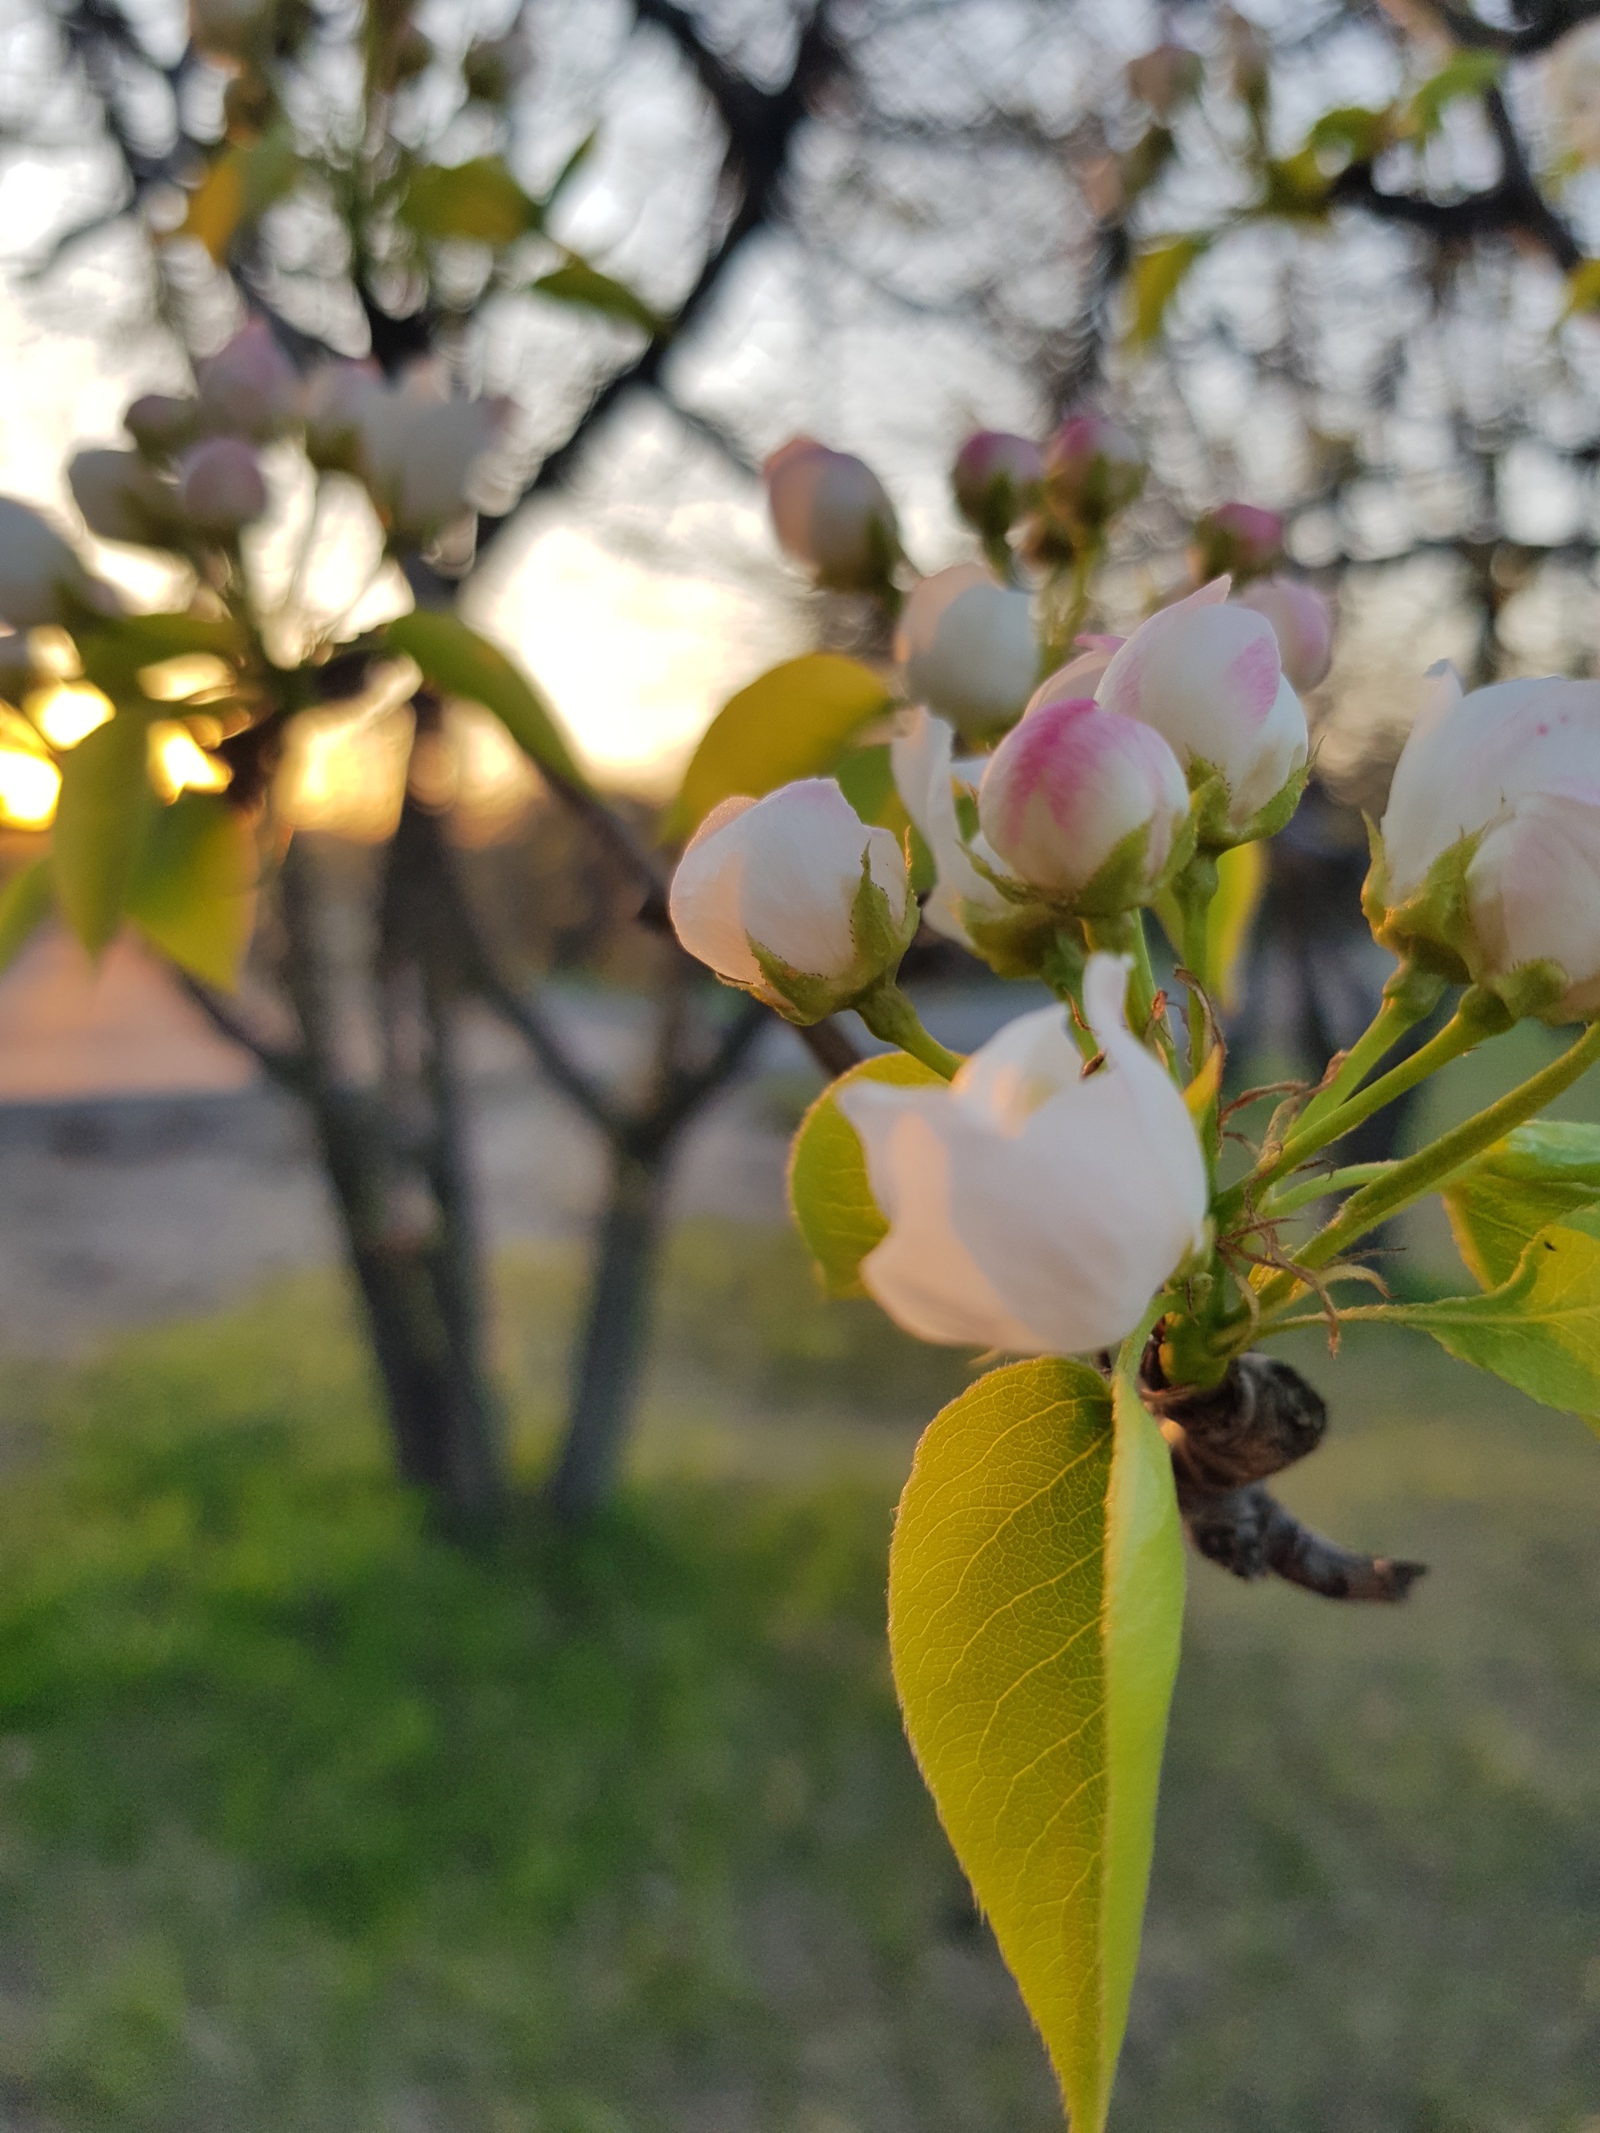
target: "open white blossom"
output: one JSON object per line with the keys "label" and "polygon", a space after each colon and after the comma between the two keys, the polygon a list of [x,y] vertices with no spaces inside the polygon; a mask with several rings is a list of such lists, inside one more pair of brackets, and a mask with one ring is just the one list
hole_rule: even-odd
{"label": "open white blossom", "polygon": [[1075,1354],[1112,1346],[1135,1328],[1154,1294],[1205,1240],[1208,1181],[1200,1144],[1181,1095],[1160,1064],[1130,1035],[1123,1011],[1127,964],[1098,954],[1085,969],[1084,1004],[1105,1064],[1087,1077],[1060,1008],[1043,1009],[1015,1020],[968,1060],[948,1087],[904,1088],[862,1079],[841,1090],[836,1101],[862,1141],[874,1197],[890,1233],[862,1260],[863,1284],[898,1325],[926,1341],[987,1346],[1024,1354]]}

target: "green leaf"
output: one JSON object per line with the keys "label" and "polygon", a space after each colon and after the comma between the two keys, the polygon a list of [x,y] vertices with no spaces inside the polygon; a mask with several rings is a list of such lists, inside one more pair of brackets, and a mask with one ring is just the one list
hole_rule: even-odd
{"label": "green leaf", "polygon": [[1315,150],[1307,146],[1288,159],[1266,161],[1262,167],[1263,188],[1260,209],[1263,213],[1299,220],[1323,218],[1327,213],[1330,181]]}
{"label": "green leaf", "polygon": [[469,628],[455,613],[421,608],[390,623],[385,636],[390,649],[414,659],[428,682],[443,693],[477,702],[498,718],[516,743],[540,769],[570,787],[587,792],[589,783],[576,761],[553,712],[528,676],[505,652]]}
{"label": "green leaf", "polygon": [[57,900],[64,917],[91,955],[98,955],[114,933],[157,802],[147,771],[147,721],[138,711],[125,708],[78,743],[64,756],[52,845],[53,876]]}
{"label": "green leaf", "polygon": [[1447,1186],[1442,1196],[1459,1251],[1473,1275],[1486,1289],[1504,1284],[1515,1271],[1529,1242],[1543,1229],[1600,1200],[1600,1126],[1540,1120],[1520,1127],[1490,1148]]}
{"label": "green leaf", "polygon": [[1390,143],[1394,128],[1394,114],[1390,108],[1336,107],[1321,115],[1309,130],[1305,146],[1321,156],[1335,158],[1342,162],[1370,162]]}
{"label": "green leaf", "polygon": [[297,186],[304,168],[287,128],[277,128],[250,143],[227,146],[212,162],[189,199],[185,220],[172,234],[197,238],[217,264],[225,263],[237,230],[249,227]]}
{"label": "green leaf", "polygon": [[557,202],[568,187],[588,163],[599,140],[599,130],[597,126],[587,133],[568,157],[544,197],[543,206],[547,210]]}
{"label": "green leaf", "polygon": [[909,839],[912,889],[919,897],[928,894],[937,884],[937,871],[933,856],[908,815],[894,781],[891,752],[887,742],[849,749],[837,764],[834,773],[843,793],[864,823],[888,828],[904,847]]}
{"label": "green leaf", "polygon": [[[85,678],[117,703],[146,703],[136,677],[147,667],[184,655],[203,653],[234,664],[242,654],[243,642],[237,625],[230,620],[158,613],[111,618],[74,632]],[[170,716],[170,705],[158,707]]]}
{"label": "green leaf", "polygon": [[16,873],[0,893],[0,972],[8,969],[55,907],[54,882],[51,859],[46,855]]}
{"label": "green leaf", "polygon": [[152,943],[182,969],[223,990],[234,990],[254,928],[258,864],[255,840],[246,817],[219,796],[189,792],[159,812],[146,839],[126,899],[126,911]]}
{"label": "green leaf", "polygon": [[417,168],[408,179],[398,210],[400,220],[426,241],[465,240],[502,248],[541,226],[543,210],[530,198],[498,157],[474,158],[455,166],[429,165]]}
{"label": "green leaf", "polygon": [[1193,235],[1172,240],[1141,253],[1133,263],[1130,276],[1133,306],[1131,338],[1138,347],[1153,343],[1162,333],[1168,308],[1193,265],[1210,246],[1210,235]]}
{"label": "green leaf", "polygon": [[1419,1304],[1366,1307],[1340,1316],[1408,1325],[1430,1333],[1452,1356],[1502,1378],[1541,1403],[1580,1414],[1600,1431],[1600,1210],[1578,1210],[1563,1223],[1542,1229],[1527,1245],[1510,1279],[1486,1293]]}
{"label": "green leaf", "polygon": [[1076,2133],[1102,2133],[1136,1961],[1152,1845],[1160,1763],[1180,1635],[1185,1572],[1168,1448],[1125,1377],[1114,1392],[1087,1365],[1046,1358],[993,1372],[939,1414],[922,1439],[898,1513],[890,1560],[890,1640],[896,1683],[912,1745],[945,1827],[1055,2063]]}
{"label": "green leaf", "polygon": [[627,285],[607,275],[575,255],[562,266],[536,279],[530,286],[531,291],[567,305],[611,316],[641,328],[652,339],[664,331],[664,320]]}
{"label": "green leaf", "polygon": [[1568,274],[1568,301],[1562,317],[1570,317],[1581,312],[1591,312],[1600,306],[1600,259],[1584,259]]}
{"label": "green leaf", "polygon": [[934,1071],[905,1053],[894,1052],[868,1059],[834,1081],[810,1106],[792,1142],[788,1176],[789,1201],[798,1229],[816,1261],[827,1294],[837,1298],[866,1296],[859,1274],[860,1263],[888,1233],[889,1225],[872,1196],[862,1143],[836,1103],[837,1092],[862,1079],[912,1087],[945,1085]]}
{"label": "green leaf", "polygon": [[790,781],[832,772],[854,734],[889,708],[895,698],[884,679],[862,663],[836,654],[815,652],[775,666],[732,697],[702,736],[669,814],[665,835],[686,838],[718,803],[733,795],[761,796]]}
{"label": "green leaf", "polygon": [[1408,114],[1411,129],[1425,140],[1439,129],[1447,105],[1460,98],[1481,96],[1497,82],[1503,63],[1498,55],[1490,51],[1469,49],[1456,52],[1444,66],[1419,87],[1411,99]]}

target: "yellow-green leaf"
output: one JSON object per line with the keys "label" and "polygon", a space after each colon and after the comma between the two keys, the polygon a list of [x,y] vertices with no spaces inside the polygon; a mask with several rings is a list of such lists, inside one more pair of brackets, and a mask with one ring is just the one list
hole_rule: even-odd
{"label": "yellow-green leaf", "polygon": [[1365,1307],[1340,1315],[1408,1325],[1427,1332],[1456,1358],[1497,1375],[1543,1404],[1577,1413],[1600,1431],[1600,1209],[1579,1209],[1560,1224],[1542,1229],[1527,1245],[1510,1279],[1485,1293],[1418,1304]]}
{"label": "yellow-green leaf", "polygon": [[815,1259],[827,1293],[835,1297],[857,1297],[867,1294],[858,1274],[861,1262],[887,1234],[889,1226],[872,1196],[863,1149],[856,1132],[835,1103],[838,1090],[862,1079],[904,1086],[943,1085],[933,1070],[901,1052],[870,1058],[835,1081],[809,1108],[791,1146],[788,1180],[789,1197],[796,1224]]}
{"label": "yellow-green leaf", "polygon": [[1136,1962],[1152,1845],[1161,1756],[1181,1628],[1184,1569],[1169,1451],[1125,1378],[1114,1393],[1087,1365],[1046,1358],[993,1372],[941,1413],[922,1438],[898,1514],[890,1563],[890,1638],[895,1676],[910,1739],[949,1836],[1053,2058],[1076,2133],[1102,2133]]}
{"label": "yellow-green leaf", "polygon": [[223,990],[234,990],[254,928],[258,867],[255,839],[247,819],[220,796],[189,792],[159,812],[146,839],[126,899],[127,913],[151,942],[181,968]]}
{"label": "yellow-green leaf", "polygon": [[174,234],[192,237],[202,243],[216,264],[224,264],[237,230],[250,225],[294,188],[303,168],[288,133],[275,131],[253,142],[229,146],[212,162],[189,200],[185,220]]}
{"label": "yellow-green leaf", "polygon": [[1461,98],[1481,96],[1496,83],[1502,69],[1501,56],[1483,49],[1458,50],[1447,63],[1417,89],[1410,101],[1407,115],[1410,129],[1424,140],[1437,131],[1448,104]]}
{"label": "yellow-green leaf", "polygon": [[515,742],[539,768],[566,785],[584,792],[588,786],[553,711],[531,680],[510,657],[447,610],[419,610],[391,621],[386,632],[390,649],[414,659],[428,682],[443,693],[476,702],[498,717]]}
{"label": "yellow-green leaf", "polygon": [[651,338],[664,330],[661,317],[626,285],[575,256],[560,267],[538,278],[530,286],[532,292],[573,307],[616,317],[641,328]]}
{"label": "yellow-green leaf", "polygon": [[65,754],[53,833],[52,862],[56,898],[65,919],[91,954],[98,955],[115,931],[157,803],[147,772],[147,720],[138,712],[124,707]]}
{"label": "yellow-green leaf", "polygon": [[781,663],[731,697],[700,741],[669,814],[667,835],[685,838],[719,802],[733,795],[761,796],[790,781],[832,772],[853,736],[892,705],[894,695],[883,678],[860,662],[837,654],[814,653]]}
{"label": "yellow-green leaf", "polygon": [[0,894],[0,973],[8,968],[54,909],[55,895],[51,860],[47,856],[34,861],[12,877]]}
{"label": "yellow-green leaf", "polygon": [[427,240],[463,239],[501,248],[540,226],[543,213],[497,157],[480,157],[452,166],[430,165],[418,167],[408,179],[398,210],[401,221]]}
{"label": "yellow-green leaf", "polygon": [[1600,306],[1600,259],[1583,259],[1568,275],[1568,301],[1563,317],[1570,317],[1578,313],[1592,311]]}
{"label": "yellow-green leaf", "polygon": [[1172,240],[1141,253],[1134,261],[1130,276],[1133,310],[1131,337],[1138,346],[1154,343],[1163,329],[1168,308],[1191,268],[1209,247],[1209,235],[1191,235]]}
{"label": "yellow-green leaf", "polygon": [[1600,1126],[1540,1119],[1513,1130],[1451,1181],[1442,1196],[1459,1251],[1474,1277],[1486,1288],[1499,1286],[1513,1275],[1528,1244],[1540,1230],[1600,1201]]}

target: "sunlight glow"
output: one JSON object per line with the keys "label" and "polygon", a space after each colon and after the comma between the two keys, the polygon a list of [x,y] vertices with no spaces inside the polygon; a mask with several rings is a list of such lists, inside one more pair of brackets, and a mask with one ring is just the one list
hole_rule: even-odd
{"label": "sunlight glow", "polygon": [[41,733],[55,747],[68,750],[112,718],[113,707],[109,699],[98,689],[87,683],[73,682],[34,692],[27,698],[24,708]]}
{"label": "sunlight glow", "polygon": [[60,772],[47,757],[23,749],[0,745],[0,824],[21,829],[42,829],[52,820],[61,781]]}
{"label": "sunlight glow", "polygon": [[155,721],[149,731],[149,765],[152,782],[167,800],[175,799],[182,791],[216,792],[225,789],[233,776],[227,764],[203,751],[187,727],[176,721]]}

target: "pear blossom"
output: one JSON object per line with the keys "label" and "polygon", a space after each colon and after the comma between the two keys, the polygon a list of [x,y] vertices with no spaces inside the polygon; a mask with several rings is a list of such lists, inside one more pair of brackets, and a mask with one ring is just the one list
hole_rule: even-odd
{"label": "pear blossom", "polygon": [[1199,517],[1194,527],[1200,574],[1209,579],[1227,572],[1241,581],[1270,572],[1282,558],[1286,523],[1279,513],[1238,501],[1230,501]]}
{"label": "pear blossom", "polygon": [[300,387],[296,369],[279,346],[266,320],[257,316],[240,329],[221,351],[200,367],[199,418],[205,428],[262,443],[288,426],[296,413]]}
{"label": "pear blossom", "polygon": [[1284,674],[1296,692],[1309,691],[1325,679],[1332,662],[1333,616],[1328,600],[1302,581],[1279,575],[1256,580],[1238,596],[1239,604],[1267,616],[1277,638]]}
{"label": "pear blossom", "polygon": [[1073,416],[1064,421],[1045,446],[1043,491],[1047,513],[1078,535],[1097,533],[1107,522],[1141,494],[1148,466],[1139,445],[1126,430],[1102,415],[1090,413]]}
{"label": "pear blossom", "polygon": [[782,549],[813,572],[819,585],[836,590],[867,590],[882,582],[900,549],[894,508],[879,479],[859,457],[833,451],[808,437],[798,436],[770,455],[763,468],[772,523]]}
{"label": "pear blossom", "polygon": [[495,446],[511,405],[502,398],[466,400],[448,397],[442,378],[427,366],[419,366],[397,385],[390,385],[370,363],[343,362],[324,365],[308,380],[303,397],[307,453],[315,466],[354,473],[363,481],[381,517],[399,539],[415,542],[426,539],[468,509],[472,479],[479,461]]}
{"label": "pear blossom", "polygon": [[1431,945],[1449,970],[1516,998],[1518,975],[1532,965],[1552,965],[1564,984],[1554,1001],[1543,986],[1537,1012],[1556,1022],[1600,1013],[1600,682],[1549,678],[1512,680],[1466,694],[1448,666],[1432,670],[1423,705],[1396,767],[1367,898],[1382,940],[1402,952],[1416,943]]}
{"label": "pear blossom", "polygon": [[977,531],[992,539],[1002,539],[1019,515],[1034,502],[1045,472],[1041,447],[1025,437],[997,431],[981,431],[968,438],[959,451],[952,470],[952,489],[961,516]]}
{"label": "pear blossom", "polygon": [[793,782],[762,798],[729,797],[708,815],[685,850],[670,887],[669,915],[682,945],[726,981],[753,992],[793,1021],[812,1022],[859,997],[896,966],[917,920],[905,856],[891,831],[862,823],[835,780],[816,778]]}
{"label": "pear blossom", "polygon": [[[947,722],[919,708],[904,716],[890,743],[891,769],[896,789],[934,864],[937,884],[922,906],[922,917],[931,929],[965,946],[973,947],[972,922],[1003,919],[1012,909],[1006,897],[972,861],[954,800],[958,784],[972,796],[986,766],[982,758],[958,760],[954,755],[955,732]],[[1000,871],[1000,859],[978,836],[971,841],[981,857]]]}
{"label": "pear blossom", "polygon": [[234,436],[215,436],[193,445],[178,464],[177,500],[180,511],[191,523],[209,533],[228,534],[259,517],[266,509],[267,493],[258,458],[249,444]]}
{"label": "pear blossom", "polygon": [[1155,892],[1189,817],[1190,797],[1182,768],[1168,744],[1154,728],[1100,707],[1090,698],[1065,698],[1035,708],[1002,742],[988,763],[978,795],[979,823],[985,839],[1015,876],[1046,898],[1105,904],[1106,914],[1134,907]]}
{"label": "pear blossom", "polygon": [[1151,1298],[1206,1239],[1207,1177],[1199,1140],[1179,1090],[1126,1026],[1123,1004],[1128,966],[1122,958],[1095,954],[1085,967],[1083,1003],[1105,1064],[1087,1077],[1060,1008],[1046,1008],[1012,1021],[966,1062],[948,1087],[901,1087],[861,1079],[839,1090],[836,1101],[863,1144],[871,1190],[890,1230],[860,1264],[862,1283],[897,1324],[926,1341],[987,1346],[1024,1354],[1076,1354],[1114,1345],[1136,1327]]}
{"label": "pear blossom", "polygon": [[1202,841],[1224,844],[1248,832],[1254,817],[1280,796],[1307,759],[1309,742],[1304,710],[1283,674],[1276,636],[1266,616],[1227,600],[1228,580],[1224,577],[1149,617],[1114,655],[1095,693],[1100,704],[1153,726],[1166,738],[1194,785],[1212,773],[1221,780],[1223,816],[1202,825]]}
{"label": "pear blossom", "polygon": [[1038,662],[1029,595],[999,584],[982,564],[955,565],[920,581],[907,600],[896,632],[895,649],[904,669],[908,695],[947,718],[963,733],[980,733],[1016,716],[1033,688]]}
{"label": "pear blossom", "polygon": [[110,590],[90,579],[75,551],[40,512],[15,499],[0,495],[0,619],[18,631],[70,619],[73,609],[83,604],[105,606]]}

